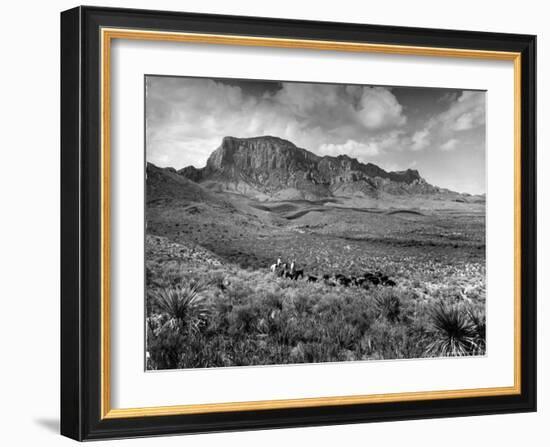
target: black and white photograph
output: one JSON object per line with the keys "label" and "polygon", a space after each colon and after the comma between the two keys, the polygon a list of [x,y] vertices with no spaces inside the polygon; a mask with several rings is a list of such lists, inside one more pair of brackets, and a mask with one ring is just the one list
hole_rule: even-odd
{"label": "black and white photograph", "polygon": [[146,187],[145,212],[146,370],[156,370],[476,356],[486,355],[486,91],[455,89],[145,75],[144,79]]}

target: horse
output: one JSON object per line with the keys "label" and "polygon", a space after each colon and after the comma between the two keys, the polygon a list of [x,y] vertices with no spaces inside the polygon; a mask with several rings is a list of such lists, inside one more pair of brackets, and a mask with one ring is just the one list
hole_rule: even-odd
{"label": "horse", "polygon": [[289,279],[296,280],[304,277],[304,271],[303,269],[294,271],[294,272],[284,269],[281,275],[281,276]]}

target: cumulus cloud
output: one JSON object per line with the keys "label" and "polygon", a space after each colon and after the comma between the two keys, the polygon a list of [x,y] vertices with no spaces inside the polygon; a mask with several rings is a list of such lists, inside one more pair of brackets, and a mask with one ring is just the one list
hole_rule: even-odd
{"label": "cumulus cloud", "polygon": [[[398,166],[405,169],[418,161],[418,170],[428,179],[433,178],[439,186],[445,186],[453,175],[458,182],[459,173],[451,174],[447,167],[439,169],[452,156],[454,168],[458,159],[467,167],[460,175],[474,175],[471,166],[475,155],[484,149],[485,96],[483,92],[431,89],[288,82],[221,80],[201,78],[147,76],[146,81],[146,159],[158,165],[179,168],[190,165],[203,167],[208,157],[220,144],[224,136],[248,137],[271,135],[286,139],[301,147],[320,155],[346,155],[382,166]],[[475,165],[482,167],[478,157]],[[459,143],[461,150],[456,152]]]}
{"label": "cumulus cloud", "polygon": [[406,121],[406,117],[402,113],[402,107],[389,89],[382,87],[358,86],[350,86],[326,84],[283,83],[281,89],[273,95],[264,98],[272,101],[288,112],[294,117],[310,124],[320,124],[334,127],[343,123],[348,125],[352,123],[370,130],[385,129],[403,125]]}
{"label": "cumulus cloud", "polygon": [[147,81],[147,154],[150,161],[161,163],[167,153],[174,166],[179,167],[188,164],[203,165],[209,153],[215,149],[224,136],[251,137],[261,135],[275,135],[289,140],[301,147],[320,153],[352,153],[358,156],[374,156],[393,145],[398,145],[396,130],[402,128],[407,120],[401,105],[389,89],[384,87],[352,86],[328,84],[282,83],[276,91],[266,91],[261,96],[249,94],[239,86],[208,79],[149,77]]}
{"label": "cumulus cloud", "polygon": [[388,89],[380,87],[362,87],[358,113],[362,124],[368,129],[372,129],[389,128],[401,126],[406,123],[406,117],[402,114],[403,109],[395,97]]}

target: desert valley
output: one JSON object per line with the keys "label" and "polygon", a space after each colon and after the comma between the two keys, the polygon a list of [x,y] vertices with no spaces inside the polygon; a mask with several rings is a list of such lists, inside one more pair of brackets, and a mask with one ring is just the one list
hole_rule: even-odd
{"label": "desert valley", "polygon": [[[225,137],[203,168],[190,166],[179,170],[147,164],[146,203],[147,368],[153,369],[258,365],[353,360],[392,359],[485,354],[485,196],[459,193],[428,184],[417,170],[391,172],[344,155],[322,157],[278,137],[264,136],[252,138]],[[272,266],[278,259],[295,265],[305,275],[295,280],[272,273]],[[371,280],[377,275],[386,281]]]}

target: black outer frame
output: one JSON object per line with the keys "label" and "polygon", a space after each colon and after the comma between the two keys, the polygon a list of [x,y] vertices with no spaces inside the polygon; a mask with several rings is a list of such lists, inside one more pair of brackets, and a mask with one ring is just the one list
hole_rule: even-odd
{"label": "black outer frame", "polygon": [[[78,7],[61,13],[61,434],[77,440],[81,440],[291,427],[536,411],[536,36],[525,35],[324,22],[92,7]],[[521,267],[521,395],[351,405],[205,414],[111,419],[100,419],[100,321],[100,212],[101,208],[100,159],[100,27],[137,28],[155,30],[374,43],[483,50],[520,52],[522,56],[521,71]]]}

